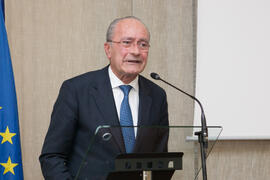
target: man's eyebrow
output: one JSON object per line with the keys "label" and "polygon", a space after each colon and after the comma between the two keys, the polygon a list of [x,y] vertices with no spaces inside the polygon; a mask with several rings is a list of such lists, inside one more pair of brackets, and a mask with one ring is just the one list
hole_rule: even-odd
{"label": "man's eyebrow", "polygon": [[[124,37],[120,40],[135,40],[135,38],[131,37]],[[147,39],[143,38],[142,38],[137,41],[142,41],[149,42]]]}
{"label": "man's eyebrow", "polygon": [[142,39],[139,39],[139,41],[143,41],[148,42],[150,41],[144,38],[140,38]]}

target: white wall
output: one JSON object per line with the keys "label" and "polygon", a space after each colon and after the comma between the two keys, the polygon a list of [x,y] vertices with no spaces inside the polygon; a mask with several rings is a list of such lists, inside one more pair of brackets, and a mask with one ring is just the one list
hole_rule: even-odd
{"label": "white wall", "polygon": [[[198,5],[197,59],[196,90],[196,95],[202,102],[204,106],[208,125],[221,125],[224,129],[222,134],[222,138],[227,139],[270,139],[270,83],[269,79],[270,75],[270,55],[269,50],[270,34],[270,1],[266,0],[199,0]],[[200,118],[198,108],[196,106],[195,117],[194,121],[196,125],[200,124]]]}

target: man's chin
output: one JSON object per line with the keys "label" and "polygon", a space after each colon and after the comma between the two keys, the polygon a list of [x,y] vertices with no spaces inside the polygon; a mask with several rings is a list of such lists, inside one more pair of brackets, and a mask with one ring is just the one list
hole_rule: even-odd
{"label": "man's chin", "polygon": [[140,74],[143,70],[132,70],[130,71],[126,71],[126,75],[131,76],[136,76]]}
{"label": "man's chin", "polygon": [[143,71],[144,69],[144,67],[140,67],[128,66],[130,67],[126,67],[125,70],[126,73],[132,75],[137,75]]}

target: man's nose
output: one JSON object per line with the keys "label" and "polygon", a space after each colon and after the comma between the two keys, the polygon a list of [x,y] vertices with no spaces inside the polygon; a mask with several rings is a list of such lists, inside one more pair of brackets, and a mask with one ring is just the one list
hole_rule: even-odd
{"label": "man's nose", "polygon": [[129,51],[131,54],[135,55],[139,55],[140,54],[140,50],[137,44],[138,43],[133,43],[130,48]]}

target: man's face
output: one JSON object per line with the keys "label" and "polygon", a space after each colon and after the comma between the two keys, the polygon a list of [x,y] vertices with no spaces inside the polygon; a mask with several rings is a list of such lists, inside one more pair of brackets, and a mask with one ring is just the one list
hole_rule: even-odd
{"label": "man's face", "polygon": [[113,36],[111,40],[115,42],[119,42],[123,40],[128,40],[134,43],[129,47],[124,47],[118,43],[105,43],[104,47],[107,56],[110,61],[111,66],[112,70],[120,80],[130,79],[133,80],[137,75],[143,71],[147,63],[148,51],[142,50],[137,46],[137,42],[144,41],[149,42],[149,37],[148,32],[142,23],[135,19],[125,19],[119,22],[118,22],[114,30]]}

